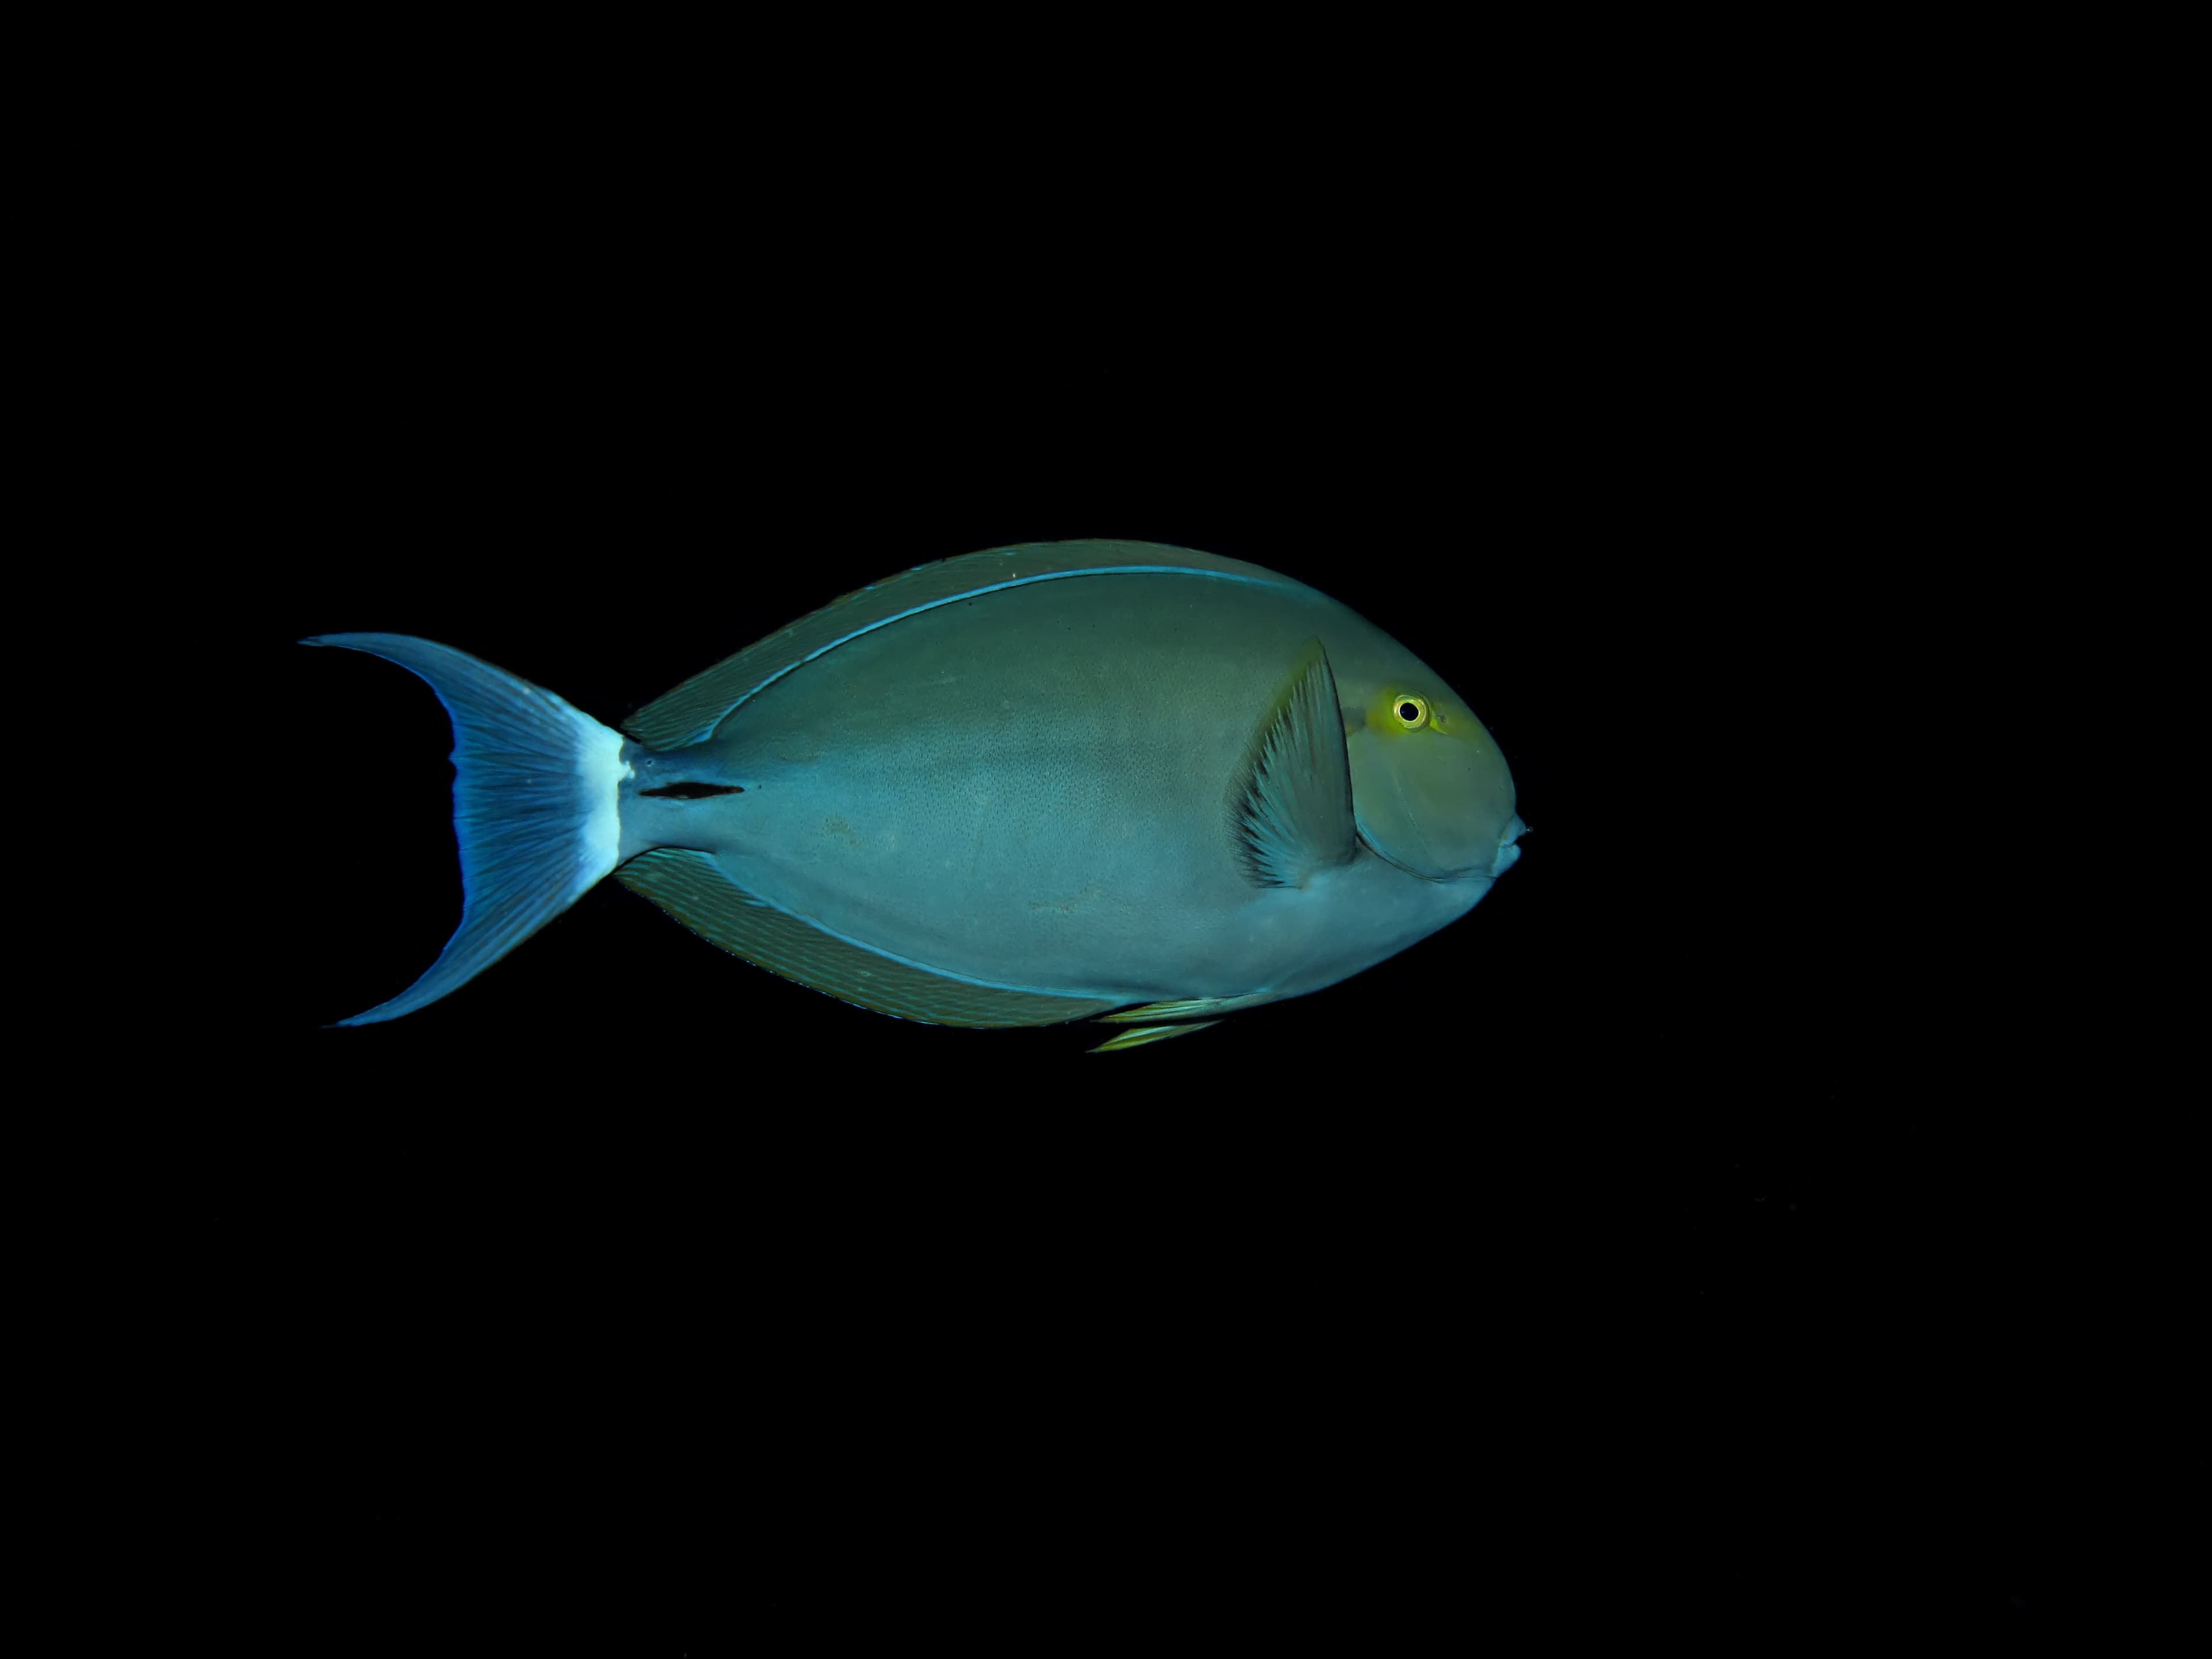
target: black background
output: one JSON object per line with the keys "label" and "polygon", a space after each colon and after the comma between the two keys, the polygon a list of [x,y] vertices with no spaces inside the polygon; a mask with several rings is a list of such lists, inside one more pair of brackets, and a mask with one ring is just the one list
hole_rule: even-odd
{"label": "black background", "polygon": [[[275,1474],[260,1491],[313,1602],[379,1624],[428,1599],[486,1625],[607,1617],[607,1651],[716,1651],[761,1622],[996,1605],[994,1584],[1096,1557],[1140,1595],[1185,1583],[1298,1606],[1318,1575],[1366,1600],[1372,1625],[1499,1604],[1597,1619],[2026,1620],[2086,1595],[2077,1516],[2103,1455],[2072,1418],[2070,1350],[2098,1329],[2070,1232],[2030,1179],[2067,1081],[1993,1071],[1963,1030],[1987,994],[1957,963],[1966,921],[1910,878],[1970,854],[1924,832],[1911,751],[1948,685],[1927,617],[1959,579],[1955,389],[1973,369],[1942,321],[1952,298],[1752,183],[1710,207],[1621,153],[1587,176],[1592,193],[1494,185],[1472,228],[1420,190],[1287,206],[1251,260],[1197,269],[1191,223],[958,228],[836,200],[789,217],[551,164],[457,174],[406,200],[379,196],[373,160],[255,202],[248,259],[222,259],[161,343],[155,418],[190,438],[171,504],[198,532],[180,589],[207,615],[251,792],[196,984],[214,1107],[171,1133],[180,1167],[208,1171],[178,1273],[196,1350]],[[329,630],[411,632],[469,650],[615,724],[674,683],[848,589],[913,564],[999,544],[1096,535],[1198,546],[1310,581],[1406,641],[1485,718],[1519,780],[1525,856],[1468,919],[1352,981],[1146,1051],[1093,1057],[1096,1029],[968,1033],[871,1016],[746,967],[609,884],[457,995],[388,1026],[326,1029],[410,982],[458,918],[443,712],[394,666],[293,642]],[[943,1552],[966,1563],[926,1589],[897,1567]],[[1062,1612],[1102,1597],[1071,1571]]]}

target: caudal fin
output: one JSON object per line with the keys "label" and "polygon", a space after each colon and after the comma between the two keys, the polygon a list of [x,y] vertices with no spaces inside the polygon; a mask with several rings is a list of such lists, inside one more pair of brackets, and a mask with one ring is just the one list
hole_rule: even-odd
{"label": "caudal fin", "polygon": [[377,632],[313,636],[302,644],[341,647],[374,654],[409,669],[430,684],[450,715],[455,736],[454,818],[464,885],[463,919],[434,963],[404,993],[338,1024],[349,1026],[390,1020],[421,1008],[459,988],[558,915],[615,867],[620,839],[618,785],[628,770],[621,757],[624,738],[554,695],[459,651],[418,638]]}

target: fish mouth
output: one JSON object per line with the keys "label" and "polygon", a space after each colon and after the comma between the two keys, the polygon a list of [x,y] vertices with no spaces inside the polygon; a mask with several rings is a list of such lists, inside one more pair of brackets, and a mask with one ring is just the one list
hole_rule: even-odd
{"label": "fish mouth", "polygon": [[1493,878],[1501,875],[1519,860],[1522,853],[1516,843],[1520,837],[1528,832],[1526,825],[1516,812],[1510,819],[1499,836],[1498,846],[1488,872]]}

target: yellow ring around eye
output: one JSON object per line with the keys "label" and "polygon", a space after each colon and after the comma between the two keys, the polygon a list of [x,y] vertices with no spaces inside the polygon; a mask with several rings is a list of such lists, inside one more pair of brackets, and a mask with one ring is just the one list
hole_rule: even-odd
{"label": "yellow ring around eye", "polygon": [[1416,696],[1404,693],[1391,699],[1390,710],[1393,717],[1402,728],[1409,731],[1417,729],[1427,722],[1430,712],[1426,701]]}

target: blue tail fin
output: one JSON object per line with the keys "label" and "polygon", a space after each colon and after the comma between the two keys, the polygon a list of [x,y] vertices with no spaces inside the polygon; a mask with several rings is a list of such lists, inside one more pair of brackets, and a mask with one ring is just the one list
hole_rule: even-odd
{"label": "blue tail fin", "polygon": [[454,817],[464,884],[463,920],[434,964],[403,994],[338,1024],[354,1025],[397,1019],[457,989],[565,909],[615,866],[620,838],[618,785],[628,769],[621,757],[623,738],[547,691],[458,651],[421,639],[379,632],[319,635],[302,643],[341,647],[374,654],[410,670],[430,684],[451,717],[455,737]]}

